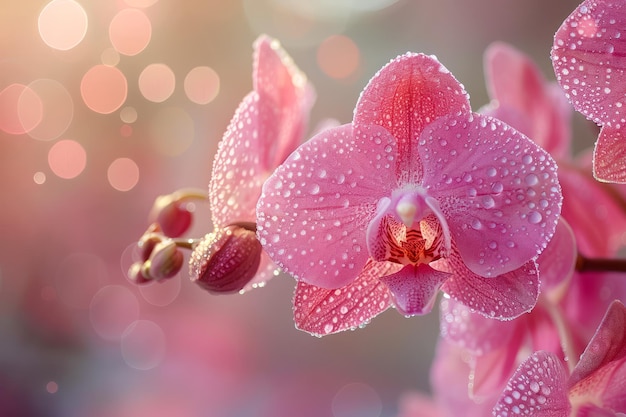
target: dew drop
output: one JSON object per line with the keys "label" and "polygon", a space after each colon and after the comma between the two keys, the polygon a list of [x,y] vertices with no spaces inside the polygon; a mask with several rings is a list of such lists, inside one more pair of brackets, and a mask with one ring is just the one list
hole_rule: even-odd
{"label": "dew drop", "polygon": [[474,230],[478,230],[482,229],[483,226],[479,219],[473,219],[471,225],[471,226]]}
{"label": "dew drop", "polygon": [[532,173],[530,174],[529,174],[525,177],[525,181],[526,185],[531,186],[536,185],[539,181],[539,180],[536,174]]}
{"label": "dew drop", "polygon": [[531,164],[533,162],[533,158],[532,155],[528,154],[525,154],[522,159],[523,163],[529,165],[527,164]]}
{"label": "dew drop", "polygon": [[494,193],[501,193],[503,190],[503,184],[500,182],[495,182],[497,183],[493,183],[491,188]]}
{"label": "dew drop", "polygon": [[487,176],[492,177],[496,176],[497,172],[496,168],[494,167],[489,167],[486,172],[487,174]]}
{"label": "dew drop", "polygon": [[531,211],[528,215],[528,221],[532,224],[536,224],[542,221],[542,216],[539,212],[535,211]]}
{"label": "dew drop", "polygon": [[495,202],[494,198],[488,195],[482,197],[482,206],[487,209],[493,208],[495,206]]}
{"label": "dew drop", "polygon": [[312,184],[310,190],[310,194],[315,195],[319,193],[320,191],[320,186],[317,184]]}

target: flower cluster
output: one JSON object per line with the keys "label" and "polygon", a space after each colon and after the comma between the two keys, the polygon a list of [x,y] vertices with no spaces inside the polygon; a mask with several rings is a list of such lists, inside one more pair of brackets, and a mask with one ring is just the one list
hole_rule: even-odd
{"label": "flower cluster", "polygon": [[[527,55],[502,42],[489,45],[484,60],[490,103],[473,112],[465,88],[436,57],[410,52],[389,61],[367,84],[356,103],[352,122],[326,126],[302,143],[314,94],[311,85],[276,42],[264,36],[255,42],[254,89],[240,104],[218,148],[208,194],[181,191],[157,200],[152,217],[154,223],[139,242],[140,259],[128,273],[138,283],[172,277],[182,266],[181,248],[190,248],[190,278],[212,293],[241,292],[262,285],[280,269],[295,278],[294,321],[298,328],[318,337],[362,326],[389,307],[406,316],[428,314],[438,303],[441,321],[441,336],[431,374],[433,397],[415,396],[401,409],[402,416],[511,416],[611,416],[626,412],[626,287],[620,274],[626,267],[616,258],[626,229],[626,191],[618,183],[626,183],[626,116],[624,102],[626,2],[607,0],[586,0],[567,18],[555,36],[552,59],[558,84],[548,81]],[[570,120],[575,109],[602,127],[591,159],[586,152],[574,156]],[[183,205],[187,198],[208,198],[214,230],[201,239],[178,239],[190,226],[191,214]]]}

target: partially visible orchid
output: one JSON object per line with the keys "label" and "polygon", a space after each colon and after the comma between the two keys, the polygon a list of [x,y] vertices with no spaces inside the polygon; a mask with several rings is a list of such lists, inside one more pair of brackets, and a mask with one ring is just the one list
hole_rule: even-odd
{"label": "partially visible orchid", "polygon": [[499,417],[518,415],[525,415],[542,417],[595,416],[615,416],[626,412],[626,395],[623,390],[626,377],[626,309],[621,302],[615,301],[610,306],[604,318],[571,374],[567,370],[555,354],[547,351],[537,351],[523,362],[509,381],[494,409],[494,416]]}
{"label": "partially visible orchid", "polygon": [[552,50],[552,61],[557,79],[574,108],[589,119],[602,127],[596,143],[593,162],[593,171],[596,178],[606,182],[626,183],[626,109],[625,105],[626,81],[626,39],[622,36],[626,28],[626,3],[619,0],[584,0],[566,19],[556,33]]}
{"label": "partially visible orchid", "polygon": [[374,76],[359,98],[352,123],[322,132],[298,148],[265,183],[257,208],[259,239],[273,260],[299,281],[295,297],[296,325],[314,334],[326,334],[361,325],[391,305],[407,316],[430,312],[439,289],[486,316],[509,320],[531,309],[536,302],[539,283],[534,259],[545,247],[555,230],[560,211],[561,197],[554,160],[522,134],[496,119],[471,112],[467,95],[461,84],[432,56],[408,53],[391,61]]}
{"label": "partially visible orchid", "polygon": [[[255,208],[263,183],[272,172],[301,142],[315,94],[305,75],[298,69],[277,41],[262,35],[254,44],[253,90],[243,100],[236,111],[220,143],[214,161],[208,196],[214,230],[201,239],[175,239],[186,232],[191,222],[191,214],[184,206],[185,200],[202,198],[206,199],[207,195],[196,190],[183,190],[158,198],[150,216],[159,231],[148,231],[140,243],[144,264],[135,263],[128,273],[132,280],[139,283],[173,276],[182,267],[182,255],[177,247],[194,249],[190,259],[191,279],[210,292],[217,293],[240,292],[263,284],[277,273],[277,268],[265,254],[256,238]],[[163,253],[177,257],[168,264],[164,258],[162,270],[168,269],[159,275],[151,274],[145,261],[154,256],[151,252],[154,245],[148,247],[141,242],[156,240],[166,242],[173,250]]]}

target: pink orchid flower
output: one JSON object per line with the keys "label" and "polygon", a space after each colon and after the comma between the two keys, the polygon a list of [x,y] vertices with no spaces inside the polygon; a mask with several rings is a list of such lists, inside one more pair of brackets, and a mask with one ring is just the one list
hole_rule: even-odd
{"label": "pink orchid flower", "polygon": [[255,206],[260,195],[262,184],[273,171],[301,142],[315,96],[314,90],[303,73],[296,66],[277,41],[261,35],[256,41],[254,47],[253,90],[241,102],[220,143],[216,154],[209,186],[209,196],[214,232],[207,235],[194,252],[189,263],[193,280],[210,291],[217,292],[231,292],[249,289],[262,284],[274,276],[277,268],[262,250],[255,237]]}
{"label": "pink orchid flower", "polygon": [[586,117],[602,127],[595,146],[593,168],[594,175],[598,180],[609,182],[626,183],[626,109],[625,105],[626,79],[625,65],[626,41],[622,36],[626,23],[626,3],[618,0],[585,0],[567,17],[556,33],[552,50],[552,62],[557,79],[574,108]]}
{"label": "pink orchid flower", "polygon": [[626,309],[620,301],[613,301],[596,332],[569,377],[563,363],[552,352],[540,351],[534,353],[522,363],[508,383],[494,409],[494,416],[499,417],[518,415],[525,415],[541,417],[596,416],[616,416],[626,412],[626,393],[625,389],[626,373]]}
{"label": "pink orchid flower", "polygon": [[528,138],[496,119],[470,112],[468,97],[462,85],[432,56],[408,53],[391,61],[374,76],[359,98],[352,123],[323,131],[298,148],[265,183],[257,208],[258,237],[269,255],[279,266],[299,281],[294,301],[297,326],[312,333],[326,334],[361,325],[393,304],[404,315],[429,313],[439,289],[485,315],[502,319],[515,317],[535,306],[539,286],[534,260],[553,235],[560,212],[561,197],[554,160]]}

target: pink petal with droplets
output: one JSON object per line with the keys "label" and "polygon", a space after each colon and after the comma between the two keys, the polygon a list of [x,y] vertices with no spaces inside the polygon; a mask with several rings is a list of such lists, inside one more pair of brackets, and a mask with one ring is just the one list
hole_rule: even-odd
{"label": "pink petal with droplets", "polygon": [[399,312],[407,316],[414,315],[421,315],[429,313],[432,309],[438,291],[443,282],[450,277],[450,274],[435,270],[426,264],[414,265],[410,264],[404,266],[401,270],[393,274],[384,276],[380,279],[389,289],[393,297],[394,304]]}
{"label": "pink petal with droplets", "polygon": [[257,226],[259,239],[270,256],[283,270],[310,284],[325,288],[340,288],[352,282],[358,275],[368,259],[368,253],[365,236],[367,225],[374,215],[378,199],[391,194],[391,188],[396,185],[394,168],[395,142],[388,132],[377,126],[366,126],[353,130],[351,124],[323,131],[298,148],[275,172],[263,186],[263,192],[257,207]]}
{"label": "pink petal with droplets", "polygon": [[560,361],[554,354],[543,351],[534,353],[522,363],[508,383],[493,411],[494,417],[506,417],[518,415],[523,416],[548,417],[568,417],[571,407],[568,400],[566,386],[567,374]]}
{"label": "pink petal with droplets", "polygon": [[564,106],[563,102],[567,103],[561,90],[558,96],[542,74],[536,64],[526,55],[506,43],[500,42],[495,42],[488,47],[485,53],[484,62],[488,92],[490,96],[500,107],[509,109],[509,114],[517,112],[517,117],[510,117],[504,112],[498,112],[496,117],[525,134],[554,157],[564,156],[569,148],[571,136],[569,125],[571,109]]}
{"label": "pink petal with droplets", "polygon": [[596,181],[587,169],[560,163],[559,170],[559,179],[562,189],[563,197],[562,217],[572,225],[578,247],[581,253],[587,256],[596,257],[608,257],[613,256],[622,243],[622,234],[626,227],[626,219],[623,202],[618,193],[610,184],[606,184]]}
{"label": "pink petal with droplets", "polygon": [[500,349],[504,346],[508,346],[511,350],[515,350],[510,341],[518,331],[518,322],[504,322],[492,319],[471,311],[469,307],[453,299],[443,298],[440,304],[440,319],[441,336],[449,342],[468,350],[473,355],[484,355]]}
{"label": "pink petal with droplets", "polygon": [[598,181],[626,184],[626,124],[620,128],[616,128],[605,125],[602,127],[595,146],[593,158],[593,174]]}
{"label": "pink petal with droplets", "polygon": [[357,278],[345,287],[330,290],[321,288],[302,282],[298,282],[294,297],[294,319],[297,328],[317,336],[325,335],[355,328],[366,324],[374,317],[387,309],[391,303],[391,299],[388,288],[379,281],[378,277],[397,271],[402,266],[392,263],[369,260]]}
{"label": "pink petal with droplets", "polygon": [[557,79],[574,108],[596,123],[618,128],[623,125],[626,118],[626,109],[623,105],[626,101],[626,36],[623,32],[626,27],[626,2],[619,0],[588,0],[582,2],[566,19],[556,33],[552,50],[552,62]]}
{"label": "pink petal with droplets", "polygon": [[435,268],[454,274],[442,285],[442,291],[479,313],[491,318],[502,320],[509,320],[517,317],[524,313],[529,311],[535,306],[539,292],[539,286],[538,267],[534,261],[528,262],[516,270],[492,278],[485,278],[471,272],[459,257],[458,252],[454,250],[452,256],[445,260],[436,261]]}
{"label": "pink petal with droplets", "polygon": [[216,154],[209,188],[209,192],[213,221],[216,226],[222,226],[238,221],[254,221],[256,204],[263,183],[277,165],[281,163],[300,143],[315,96],[312,88],[306,81],[306,77],[296,68],[291,60],[275,41],[263,36],[255,42],[255,56],[253,80],[255,90],[249,93],[243,100],[236,111],[220,143]]}
{"label": "pink petal with droplets", "polygon": [[418,155],[413,151],[412,142],[416,142],[425,126],[443,115],[470,112],[469,98],[463,87],[445,67],[434,57],[421,54],[408,53],[394,59],[380,70],[370,81],[361,94],[356,107],[354,117],[354,125],[373,124],[384,127],[394,136],[398,143],[399,157],[397,161],[398,172],[409,172],[411,167],[419,165]]}
{"label": "pink petal with droplets", "polygon": [[568,223],[562,218],[560,218],[556,228],[555,234],[544,251],[540,254],[536,261],[539,267],[539,272],[541,280],[541,289],[543,294],[549,297],[550,301],[557,304],[563,296],[573,275],[578,255],[578,250],[573,232]]}
{"label": "pink petal with droplets", "polygon": [[261,156],[260,163],[265,170],[270,171],[283,162],[286,158],[301,142],[308,120],[310,110],[315,100],[315,93],[305,74],[298,69],[291,58],[282,48],[277,40],[261,35],[254,44],[255,52],[253,75],[253,89],[259,93],[260,101],[260,108],[265,112],[261,116],[262,129],[259,136],[260,145],[256,152]]}
{"label": "pink petal with droplets", "polygon": [[[572,373],[570,380],[570,385],[576,384],[601,368],[613,362],[623,361],[626,356],[626,308],[620,301],[614,301],[609,307],[595,334],[584,351],[579,362]],[[626,378],[626,367],[622,372],[623,376]],[[626,379],[621,382],[623,384]]]}
{"label": "pink petal with droplets", "polygon": [[553,235],[559,217],[562,197],[556,171],[556,163],[546,152],[520,133],[497,120],[483,115],[470,114],[457,117],[443,118],[425,128],[417,150],[420,154],[424,169],[423,183],[430,195],[438,200],[442,211],[448,221],[452,237],[466,266],[476,274],[487,277],[500,275],[517,269],[541,252]]}

